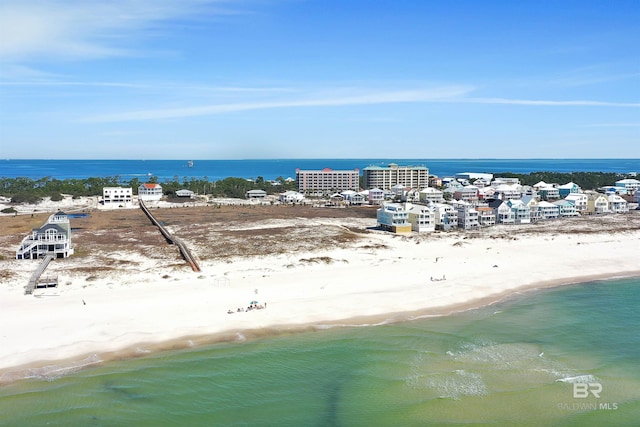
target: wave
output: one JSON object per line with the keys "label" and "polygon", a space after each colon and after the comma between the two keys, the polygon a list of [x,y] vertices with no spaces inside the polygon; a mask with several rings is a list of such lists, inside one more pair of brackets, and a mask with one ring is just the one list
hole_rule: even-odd
{"label": "wave", "polygon": [[75,372],[77,372],[87,367],[101,364],[103,361],[97,354],[93,354],[82,359],[58,364],[44,366],[36,368],[29,368],[17,371],[6,372],[0,375],[0,384],[7,383],[23,379],[39,379],[48,381],[52,381]]}
{"label": "wave", "polygon": [[583,374],[585,375],[580,375],[561,378],[557,379],[556,382],[571,383],[595,383],[599,381],[598,378],[592,375],[588,374]]}

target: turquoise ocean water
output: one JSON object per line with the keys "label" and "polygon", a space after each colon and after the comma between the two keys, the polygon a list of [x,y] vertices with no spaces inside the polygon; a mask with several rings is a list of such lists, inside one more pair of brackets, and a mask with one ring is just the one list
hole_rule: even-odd
{"label": "turquoise ocean water", "polygon": [[291,333],[149,354],[135,359],[112,361],[65,375],[29,378],[0,387],[0,426],[426,426],[430,425],[555,426],[640,426],[640,278],[596,282],[519,294],[499,304],[444,317],[372,326],[323,328],[311,332]]}
{"label": "turquoise ocean water", "polygon": [[188,160],[64,160],[22,159],[0,160],[0,177],[27,177],[33,179],[48,177],[59,179],[75,178],[80,179],[92,177],[117,177],[127,182],[133,178],[143,180],[150,176],[157,176],[160,183],[166,180],[190,178],[216,180],[231,177],[256,178],[261,175],[266,180],[291,177],[295,178],[296,168],[305,169],[322,169],[327,167],[338,170],[362,169],[368,166],[386,164],[393,162],[403,165],[423,165],[429,168],[430,173],[440,176],[449,176],[464,172],[497,173],[501,172],[526,173],[541,171],[550,171],[566,173],[595,171],[621,173],[640,172],[640,159],[625,159],[284,159],[202,160],[194,159],[193,167],[188,167]]}

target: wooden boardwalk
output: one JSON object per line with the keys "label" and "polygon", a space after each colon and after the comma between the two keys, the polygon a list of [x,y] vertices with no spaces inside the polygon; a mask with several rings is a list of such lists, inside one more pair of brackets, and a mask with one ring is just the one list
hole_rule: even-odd
{"label": "wooden boardwalk", "polygon": [[41,276],[49,264],[54,258],[54,256],[48,253],[42,260],[38,267],[34,272],[31,277],[28,284],[25,288],[25,295],[29,295],[33,293],[38,283]]}
{"label": "wooden boardwalk", "polygon": [[201,270],[196,260],[191,253],[183,241],[173,236],[169,232],[153,215],[146,206],[142,200],[139,200],[140,207],[154,225],[158,227],[161,233],[169,243],[178,246],[180,252],[185,261],[191,265],[192,269],[196,272],[200,272]]}

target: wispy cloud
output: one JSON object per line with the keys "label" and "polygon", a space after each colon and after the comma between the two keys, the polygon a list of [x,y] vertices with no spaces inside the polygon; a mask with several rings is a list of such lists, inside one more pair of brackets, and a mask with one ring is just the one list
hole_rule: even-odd
{"label": "wispy cloud", "polygon": [[82,120],[88,122],[115,122],[153,120],[202,116],[241,111],[303,107],[321,107],[402,103],[433,102],[437,100],[445,100],[461,96],[470,92],[472,88],[462,87],[445,87],[436,89],[422,90],[374,91],[363,92],[358,94],[335,94],[331,96],[309,96],[305,98],[290,100],[280,100],[260,102],[249,102],[218,104],[181,108],[141,110],[94,116]]}
{"label": "wispy cloud", "polygon": [[219,15],[230,13],[225,7],[230,1],[218,0],[185,0],[181,1],[137,0],[88,1],[82,0],[20,0],[22,1],[0,3],[0,60],[7,62],[22,62],[33,58],[84,59],[100,58],[135,54],[135,39],[142,37],[149,37],[152,31],[159,31],[160,25],[168,20],[187,17]]}
{"label": "wispy cloud", "polygon": [[640,127],[640,123],[599,123],[597,124],[590,124],[582,126],[583,127],[601,127],[605,128],[618,127]]}
{"label": "wispy cloud", "polygon": [[640,108],[640,103],[632,103],[612,102],[602,101],[580,100],[559,101],[555,100],[536,100],[516,99],[494,98],[464,98],[459,100],[453,100],[452,102],[491,104],[521,105],[530,106],[558,106],[611,107]]}
{"label": "wispy cloud", "polygon": [[378,90],[360,91],[356,93],[352,90],[334,90],[331,95],[308,94],[296,99],[280,99],[264,101],[251,101],[213,104],[175,108],[151,109],[119,112],[85,117],[80,121],[93,123],[110,122],[143,121],[204,116],[243,111],[288,108],[332,107],[364,105],[411,103],[442,103],[487,104],[532,106],[569,107],[601,107],[640,108],[640,103],[629,103],[583,100],[570,100],[566,101],[493,98],[476,98],[467,96],[473,91],[473,87],[459,86],[452,86],[429,89],[401,90]]}

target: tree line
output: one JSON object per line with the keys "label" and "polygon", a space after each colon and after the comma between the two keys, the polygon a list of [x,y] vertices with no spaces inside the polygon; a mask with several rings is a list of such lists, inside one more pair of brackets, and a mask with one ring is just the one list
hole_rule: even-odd
{"label": "tree line", "polygon": [[37,203],[45,197],[49,197],[54,201],[62,200],[63,194],[76,198],[84,196],[102,196],[104,187],[132,187],[133,193],[136,194],[140,185],[146,182],[161,183],[164,194],[172,197],[179,189],[186,189],[198,194],[207,194],[216,197],[244,198],[247,191],[257,189],[264,190],[268,195],[297,189],[296,183],[287,181],[282,176],[273,181],[268,181],[259,175],[255,180],[248,180],[244,178],[230,177],[215,181],[210,181],[207,177],[199,178],[185,176],[181,180],[178,176],[159,182],[157,176],[151,176],[148,180],[142,181],[137,177],[130,180],[124,180],[117,176],[112,177],[97,177],[82,179],[66,179],[62,180],[50,177],[35,179],[24,177],[10,178],[4,177],[0,178],[0,196],[10,198],[13,203]]}
{"label": "tree line", "polygon": [[[136,177],[125,181],[118,176],[111,177],[95,177],[83,179],[67,179],[61,180],[50,177],[44,177],[36,180],[26,177],[8,178],[0,177],[0,196],[9,197],[13,203],[36,203],[44,197],[49,197],[55,201],[62,200],[63,194],[70,195],[75,198],[85,196],[101,196],[103,187],[115,187],[119,186],[132,187],[134,194],[137,194],[138,188],[144,182],[159,182],[157,176],[151,176],[148,180],[142,181]],[[260,176],[250,180],[244,178],[230,177],[211,182],[206,176],[201,178],[173,176],[173,179],[166,179],[161,183],[164,193],[170,197],[175,195],[177,190],[186,189],[198,194],[205,194],[217,197],[244,198],[247,191],[257,189],[263,190],[268,194],[276,194],[284,191],[297,190],[297,182],[288,182],[282,176],[273,181],[269,181]],[[494,178],[503,177],[514,177],[519,179],[522,185],[534,185],[540,181],[563,184],[573,182],[585,190],[593,190],[608,185],[614,185],[615,181],[628,177],[627,175],[608,172],[573,172],[569,173],[547,172],[535,172],[527,174],[520,174],[509,172],[495,173]]]}

